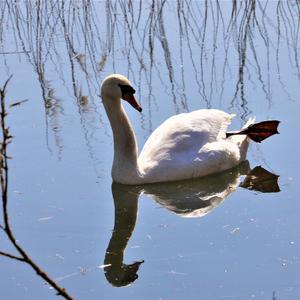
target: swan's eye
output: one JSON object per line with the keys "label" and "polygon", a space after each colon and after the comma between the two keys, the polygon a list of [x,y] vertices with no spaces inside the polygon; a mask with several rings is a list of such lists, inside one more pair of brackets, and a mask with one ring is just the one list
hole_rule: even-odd
{"label": "swan's eye", "polygon": [[119,84],[119,86],[121,89],[122,95],[129,93],[131,94],[135,94],[135,92],[136,92],[134,88],[129,85],[123,85]]}
{"label": "swan's eye", "polygon": [[119,84],[119,86],[121,90],[122,95],[122,99],[126,101],[131,104],[134,108],[140,112],[142,111],[142,109],[139,104],[136,100],[134,96],[135,92],[135,90],[129,85],[123,85]]}

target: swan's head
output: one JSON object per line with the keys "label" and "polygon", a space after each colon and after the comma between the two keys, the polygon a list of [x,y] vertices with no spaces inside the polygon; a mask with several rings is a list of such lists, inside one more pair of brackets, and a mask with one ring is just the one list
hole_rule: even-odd
{"label": "swan's head", "polygon": [[140,112],[142,111],[142,109],[138,102],[136,100],[134,96],[135,91],[130,82],[125,76],[118,74],[114,74],[107,76],[103,81],[101,87],[101,96],[104,102],[108,102],[115,101],[121,99],[125,100],[126,101],[131,104],[134,108]]}

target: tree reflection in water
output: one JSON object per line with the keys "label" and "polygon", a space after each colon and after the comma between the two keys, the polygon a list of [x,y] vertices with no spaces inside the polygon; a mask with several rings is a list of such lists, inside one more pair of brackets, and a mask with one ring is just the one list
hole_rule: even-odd
{"label": "tree reflection in water", "polygon": [[[60,129],[68,101],[63,101],[66,91],[74,101],[84,133],[86,144],[91,156],[95,155],[92,141],[98,128],[103,126],[101,108],[98,97],[100,82],[107,73],[123,71],[135,84],[140,98],[146,103],[148,124],[143,124],[147,130],[152,131],[152,115],[157,106],[157,91],[164,90],[176,113],[189,110],[190,102],[196,96],[189,91],[197,89],[199,107],[217,107],[221,100],[223,107],[236,113],[243,121],[251,112],[250,103],[258,100],[249,98],[249,92],[252,86],[259,88],[268,105],[272,104],[272,86],[280,85],[288,99],[292,98],[286,87],[287,83],[280,71],[288,63],[292,73],[299,79],[300,71],[297,45],[299,44],[299,18],[300,6],[298,1],[270,1],[262,2],[253,0],[239,1],[190,1],[186,0],[164,1],[72,1],[0,1],[0,41],[1,65],[10,72],[7,56],[15,54],[24,65],[30,64],[39,82],[45,109],[45,121],[52,134],[59,153],[63,151],[63,140]],[[229,102],[224,99],[225,91]]]}

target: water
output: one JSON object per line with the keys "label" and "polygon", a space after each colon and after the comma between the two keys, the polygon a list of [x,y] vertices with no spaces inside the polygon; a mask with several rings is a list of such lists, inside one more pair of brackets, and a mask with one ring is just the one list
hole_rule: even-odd
{"label": "water", "polygon": [[[7,102],[28,99],[23,105],[11,109],[7,120],[14,138],[9,148],[9,200],[8,207],[11,226],[16,238],[32,259],[76,299],[297,299],[300,294],[299,259],[300,237],[299,233],[298,162],[299,63],[299,5],[295,2],[214,1],[192,2],[187,1],[145,2],[79,2],[36,1],[32,2],[1,2],[0,85],[13,73],[7,88]],[[206,107],[219,108],[237,115],[230,129],[237,129],[252,115],[258,120],[281,119],[280,133],[261,144],[252,144],[248,156],[249,164],[217,176],[192,181],[143,187],[127,187],[111,184],[110,172],[113,155],[113,148],[110,127],[99,97],[99,86],[103,78],[113,72],[121,73],[129,77],[137,91],[137,97],[143,107],[142,115],[124,104],[135,129],[140,147],[155,128],[171,115]],[[0,281],[1,299],[57,299],[55,293],[28,265],[0,256]],[[269,172],[279,175],[280,192],[265,193],[241,187],[245,172],[260,165]],[[0,250],[18,255],[2,231]],[[268,186],[276,189],[273,177]]]}

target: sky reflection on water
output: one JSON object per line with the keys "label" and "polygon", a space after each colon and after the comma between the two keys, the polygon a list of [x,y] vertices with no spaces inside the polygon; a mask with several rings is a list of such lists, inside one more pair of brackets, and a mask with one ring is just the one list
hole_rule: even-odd
{"label": "sky reflection on water", "polygon": [[[17,238],[35,260],[76,299],[127,299],[221,299],[225,298],[248,299],[296,299],[300,293],[299,260],[299,212],[298,193],[299,171],[298,146],[299,78],[299,3],[295,1],[142,1],[110,1],[51,1],[0,2],[0,48],[1,84],[13,73],[6,97],[9,102],[25,99],[30,100],[11,112],[8,119],[14,139],[11,146],[9,208],[12,226]],[[272,173],[279,174],[280,193],[263,193],[237,187],[243,179],[238,171],[226,175],[224,180],[210,179],[220,185],[211,206],[205,206],[189,195],[207,196],[201,180],[168,187],[158,185],[123,191],[113,185],[111,190],[112,135],[99,96],[99,84],[104,77],[114,71],[127,75],[134,84],[144,109],[142,116],[125,106],[135,128],[140,147],[153,129],[172,114],[208,107],[220,108],[237,115],[230,129],[236,129],[251,115],[258,119],[281,119],[280,134],[260,145],[252,145],[248,158],[251,166],[260,165]],[[57,297],[31,271],[21,264],[0,257],[1,299],[53,299]],[[126,284],[133,281],[126,289],[113,288],[108,281],[117,279],[116,273]],[[194,215],[196,211],[206,215],[202,218],[179,218],[178,215]],[[12,250],[2,234],[1,250]],[[107,254],[117,247],[116,258]],[[106,266],[112,261],[116,269]],[[221,203],[218,208],[206,213]]]}

